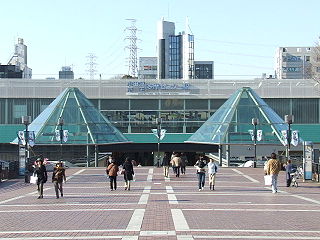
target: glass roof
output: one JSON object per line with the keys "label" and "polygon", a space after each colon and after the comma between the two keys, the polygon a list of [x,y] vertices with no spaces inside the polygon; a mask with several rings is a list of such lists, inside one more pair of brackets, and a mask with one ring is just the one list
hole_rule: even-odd
{"label": "glass roof", "polygon": [[127,138],[104,117],[85,96],[78,88],[67,88],[29,125],[28,130],[30,131],[34,131],[35,135],[35,145],[60,144],[60,140],[57,141],[55,131],[61,129],[59,122],[59,117],[63,118],[62,130],[68,130],[68,140],[62,144],[104,144],[128,142]]}
{"label": "glass roof", "polygon": [[191,137],[186,142],[221,144],[252,144],[253,142],[251,134],[254,129],[254,125],[252,123],[252,118],[257,118],[259,122],[256,126],[256,130],[262,130],[262,137],[260,141],[257,141],[257,144],[270,144],[272,145],[285,144],[284,140],[281,133],[282,130],[288,130],[288,126],[280,116],[275,113],[250,87],[243,87],[235,92]]}

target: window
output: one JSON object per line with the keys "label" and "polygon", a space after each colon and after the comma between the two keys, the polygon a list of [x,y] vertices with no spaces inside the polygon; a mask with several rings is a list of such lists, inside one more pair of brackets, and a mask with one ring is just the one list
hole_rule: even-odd
{"label": "window", "polygon": [[310,56],[305,56],[305,60],[306,62],[310,62]]}

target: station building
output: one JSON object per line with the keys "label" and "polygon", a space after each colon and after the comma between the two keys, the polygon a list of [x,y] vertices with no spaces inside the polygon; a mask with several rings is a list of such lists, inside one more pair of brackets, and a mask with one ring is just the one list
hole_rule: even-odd
{"label": "station building", "polygon": [[[130,144],[98,145],[99,152],[113,152],[132,153],[142,164],[149,165],[155,164],[154,156],[157,149],[157,138],[151,130],[157,128],[156,119],[162,118],[161,128],[167,130],[166,135],[160,143],[160,151],[201,152],[217,152],[217,146],[209,144],[195,144],[185,143],[226,101],[234,92],[243,87],[250,87],[282,118],[288,114],[294,115],[293,129],[299,130],[301,137],[307,141],[312,141],[316,148],[320,143],[318,133],[320,129],[320,85],[311,80],[301,79],[264,79],[246,80],[180,79],[114,79],[110,80],[62,79],[57,80],[35,79],[0,79],[0,102],[1,158],[12,156],[12,152],[17,154],[16,146],[9,144],[16,138],[18,130],[23,130],[24,126],[21,122],[21,116],[31,116],[32,121],[61,93],[68,87],[77,87],[93,104],[131,143]],[[252,144],[248,143],[230,149],[230,157],[235,160],[242,156],[244,160],[253,156]],[[64,149],[68,154],[68,158],[80,158],[85,157],[87,151],[74,144],[65,143]],[[257,151],[257,158],[260,159],[274,151],[280,153],[286,149],[280,142],[278,146],[271,146],[260,147]],[[41,152],[54,158],[55,148],[42,148]],[[301,146],[292,150],[301,156]],[[76,152],[77,156],[72,154]]]}

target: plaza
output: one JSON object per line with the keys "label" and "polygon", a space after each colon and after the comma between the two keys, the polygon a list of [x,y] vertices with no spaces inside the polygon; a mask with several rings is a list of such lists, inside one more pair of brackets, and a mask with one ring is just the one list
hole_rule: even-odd
{"label": "plaza", "polygon": [[[23,179],[15,179],[0,183],[0,239],[124,239],[128,240],[155,239],[176,239],[180,240],[207,239],[320,239],[319,215],[320,209],[320,203],[319,184],[314,182],[304,182],[300,179],[298,188],[285,187],[285,174],[281,171],[278,180],[280,192],[272,195],[270,187],[264,185],[262,168],[220,168],[217,175],[215,191],[210,191],[207,182],[204,191],[198,191],[196,174],[194,167],[188,167],[186,173],[179,178],[174,177],[171,171],[170,178],[164,178],[162,168],[144,167],[135,167],[136,181],[132,183],[132,191],[124,191],[123,175],[118,176],[118,189],[114,191],[109,191],[109,182],[105,174],[105,168],[67,168],[67,182],[64,186],[64,197],[56,200],[53,185],[49,180],[44,187],[44,199],[37,199],[36,185],[24,183]],[[51,179],[51,172],[47,179]]]}

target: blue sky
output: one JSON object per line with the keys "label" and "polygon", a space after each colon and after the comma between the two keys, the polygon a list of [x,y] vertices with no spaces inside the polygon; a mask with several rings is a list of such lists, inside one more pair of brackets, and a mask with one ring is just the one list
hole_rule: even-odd
{"label": "blue sky", "polygon": [[124,30],[132,24],[127,19],[137,19],[136,26],[139,30],[137,34],[138,40],[138,57],[156,56],[156,33],[157,22],[162,18],[176,23],[176,32],[185,30],[185,18],[189,17],[189,25],[195,37],[195,60],[215,60],[215,79],[255,78],[263,73],[274,74],[274,57],[277,46],[314,46],[320,34],[319,24],[320,20],[320,1],[316,0],[205,0],[198,1],[184,0],[117,0],[113,1],[105,0],[92,0],[88,1],[80,0],[16,0],[14,1],[2,1],[0,19],[1,23],[0,52],[0,63],[6,64],[14,51],[14,46],[18,37],[23,38],[28,48],[28,64],[33,70],[33,78],[57,77],[58,71],[65,65],[72,65],[77,79],[79,77],[89,78],[88,69],[88,53],[94,53],[97,57],[97,77],[99,73],[104,78],[109,78],[115,75],[128,73],[127,59],[130,53],[124,49],[130,43],[124,39],[131,33]]}

